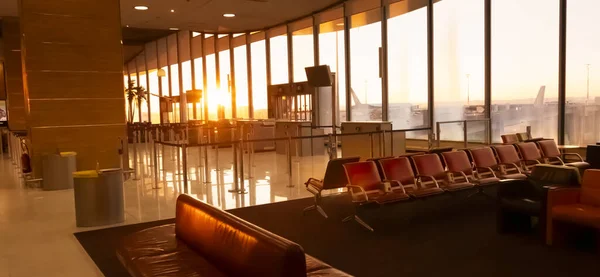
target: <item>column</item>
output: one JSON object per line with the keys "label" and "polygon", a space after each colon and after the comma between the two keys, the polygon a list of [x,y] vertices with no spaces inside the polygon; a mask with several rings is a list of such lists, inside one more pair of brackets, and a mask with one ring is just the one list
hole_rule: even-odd
{"label": "column", "polygon": [[9,115],[9,128],[14,131],[22,131],[26,130],[26,120],[22,73],[21,62],[21,49],[20,34],[19,19],[15,17],[3,17],[2,22],[2,33],[4,64],[4,68],[6,79],[6,90],[7,108]]}
{"label": "column", "polygon": [[118,151],[121,144],[120,140],[126,138],[124,86],[122,78],[123,58],[121,39],[120,9],[118,0],[51,0],[22,0],[20,7],[22,42],[22,60],[26,101],[30,104],[26,107],[32,163],[35,175],[39,177],[41,170],[41,157],[45,154],[61,151],[77,151],[77,170],[95,169],[98,162],[102,169],[120,167]]}

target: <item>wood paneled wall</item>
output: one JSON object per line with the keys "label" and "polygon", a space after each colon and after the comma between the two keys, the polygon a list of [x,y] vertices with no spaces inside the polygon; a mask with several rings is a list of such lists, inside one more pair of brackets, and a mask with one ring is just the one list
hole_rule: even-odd
{"label": "wood paneled wall", "polygon": [[121,137],[126,140],[126,133],[122,71],[123,60],[122,51],[119,0],[22,0],[20,8],[23,51],[23,62],[25,85],[25,96],[28,104],[26,108],[33,167],[36,177],[41,171],[41,158],[46,154],[61,151],[74,151],[78,153],[77,160],[77,170],[95,169],[97,161],[102,169],[120,167],[118,151]]}
{"label": "wood paneled wall", "polygon": [[5,65],[7,110],[8,110],[9,119],[8,123],[11,130],[21,131],[26,130],[26,119],[22,72],[21,61],[21,49],[20,34],[19,19],[15,17],[3,17],[2,24],[3,48],[4,63]]}

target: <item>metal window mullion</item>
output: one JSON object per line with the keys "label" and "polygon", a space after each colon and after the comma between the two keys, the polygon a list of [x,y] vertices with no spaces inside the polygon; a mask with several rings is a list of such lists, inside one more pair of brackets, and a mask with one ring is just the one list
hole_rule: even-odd
{"label": "metal window mullion", "polygon": [[147,44],[144,44],[144,58],[145,68],[146,80],[147,90],[146,97],[148,113],[147,114],[147,119],[150,124],[151,122],[151,107],[150,100],[151,96],[150,91],[149,69],[147,55]]}
{"label": "metal window mullion", "polygon": [[352,107],[351,84],[351,57],[350,53],[351,49],[350,44],[350,25],[351,21],[350,16],[346,14],[347,7],[347,3],[344,3],[343,9],[344,19],[344,30],[345,64],[345,74],[346,80],[345,78],[346,88],[346,121],[351,121],[352,116],[352,112],[351,107]]}
{"label": "metal window mullion", "polygon": [[566,117],[565,119],[566,107],[566,64],[567,32],[567,0],[560,0],[560,15],[559,42],[559,66],[558,95],[559,100],[558,123],[558,144],[565,144],[565,125]]}
{"label": "metal window mullion", "polygon": [[252,84],[252,70],[251,63],[252,61],[251,56],[251,52],[250,33],[246,33],[246,52],[247,64],[246,62],[247,67],[248,97],[248,117],[251,119],[255,118],[254,117],[253,93]]}
{"label": "metal window mullion", "polygon": [[[192,90],[195,94],[197,90],[197,86],[195,78],[195,65],[193,47],[193,32],[191,31],[190,30],[188,35],[189,37],[190,61],[191,71]],[[198,119],[196,103],[194,102],[192,106],[192,110],[194,115],[194,119]]]}
{"label": "metal window mullion", "polygon": [[202,44],[201,51],[202,58],[203,78],[203,111],[204,115],[203,116],[204,122],[208,122],[209,117],[208,104],[208,86],[207,81],[208,83],[207,68],[206,53],[205,48],[206,44],[205,43],[206,38],[205,37],[205,33],[201,33],[202,38],[201,40]]}
{"label": "metal window mullion", "polygon": [[181,55],[179,39],[179,31],[176,34],[176,44],[177,56],[176,54],[177,59],[178,73],[179,95],[179,122],[182,123],[187,122],[187,103],[186,94],[183,87],[183,71],[181,59]]}
{"label": "metal window mullion", "polygon": [[389,101],[388,78],[388,49],[387,45],[388,41],[387,32],[388,25],[387,27],[388,6],[384,4],[387,1],[383,0],[381,2],[381,51],[380,64],[382,88],[382,120],[387,122],[389,117],[388,113],[389,109],[388,107]]}
{"label": "metal window mullion", "polygon": [[230,76],[229,83],[231,90],[231,96],[232,114],[232,118],[237,118],[237,94],[235,80],[235,61],[232,35],[231,35],[227,38],[229,38],[229,43],[230,65]]}
{"label": "metal window mullion", "polygon": [[428,103],[429,123],[429,127],[433,128],[434,124],[434,21],[433,4],[434,0],[428,0],[427,21],[427,36],[428,66]]}
{"label": "metal window mullion", "polygon": [[484,53],[484,83],[485,89],[484,94],[485,114],[485,118],[490,119],[487,124],[489,129],[487,133],[487,142],[490,143],[492,142],[492,131],[493,133],[492,125],[491,111],[492,93],[492,38],[491,34],[492,30],[491,17],[492,16],[491,11],[492,0],[485,0],[484,7]]}
{"label": "metal window mullion", "polygon": [[[217,92],[215,93],[221,93],[221,86],[220,65],[220,61],[218,45],[218,39],[219,39],[217,34],[213,34],[214,42],[213,40],[214,48],[215,62],[216,78]],[[220,121],[221,117],[221,109],[225,110],[224,109],[220,103],[218,104],[217,105],[217,117]],[[221,95],[217,96],[221,98]],[[223,117],[225,117],[224,114]]]}

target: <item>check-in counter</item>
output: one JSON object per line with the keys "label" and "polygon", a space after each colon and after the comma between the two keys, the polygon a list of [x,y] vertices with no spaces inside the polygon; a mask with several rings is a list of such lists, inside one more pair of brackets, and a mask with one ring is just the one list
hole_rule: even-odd
{"label": "check-in counter", "polygon": [[[324,135],[324,130],[320,129],[312,129],[312,123],[308,121],[276,121],[275,126],[275,138],[288,137],[309,136]],[[300,156],[323,155],[325,154],[325,138],[315,138],[311,139],[292,140],[292,145],[291,150],[292,156]],[[286,140],[278,140],[276,143],[276,154],[287,154],[288,141]]]}
{"label": "check-in counter", "polygon": [[[236,120],[236,124],[238,129],[242,133],[244,140],[274,139],[275,135],[275,121],[271,120]],[[266,141],[262,142],[254,142],[250,144],[255,152],[270,151],[275,150],[275,143],[272,141]]]}
{"label": "check-in counter", "polygon": [[[373,134],[372,137],[373,144],[372,149],[372,158],[400,155],[406,153],[405,144],[405,133],[401,132],[395,132],[392,137],[392,133],[380,134]],[[342,157],[347,157],[360,156],[363,161],[371,157],[371,135],[366,134],[358,135],[341,136]],[[365,121],[363,122],[342,122],[342,134],[351,134],[382,131],[389,131],[393,130],[391,122],[379,121]]]}

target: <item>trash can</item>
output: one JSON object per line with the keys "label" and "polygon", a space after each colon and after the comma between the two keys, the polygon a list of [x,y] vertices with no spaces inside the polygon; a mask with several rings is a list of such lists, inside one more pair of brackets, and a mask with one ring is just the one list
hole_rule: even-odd
{"label": "trash can", "polygon": [[61,152],[57,154],[44,155],[42,162],[42,167],[43,189],[46,190],[61,190],[73,188],[73,180],[72,175],[76,170],[76,152]]}
{"label": "trash can", "polygon": [[73,173],[74,191],[76,218],[76,223],[77,227],[92,227],[120,223],[124,221],[123,173],[121,169],[105,169],[101,170],[80,171]]}

